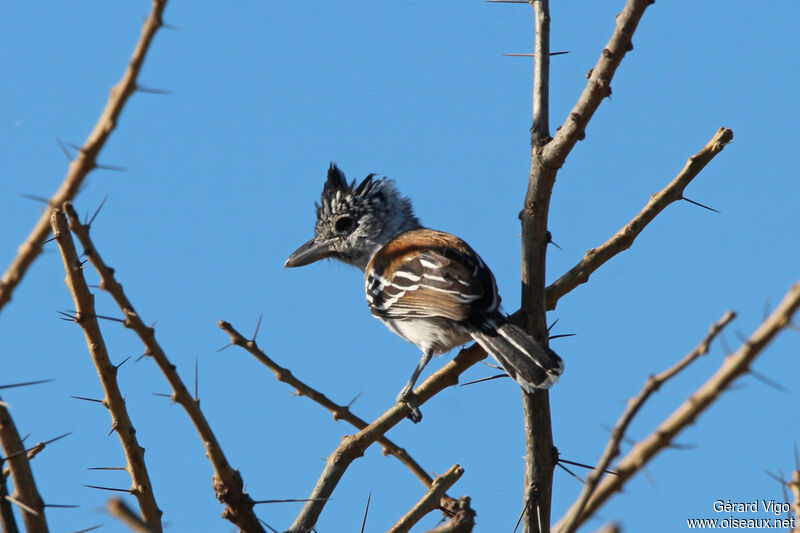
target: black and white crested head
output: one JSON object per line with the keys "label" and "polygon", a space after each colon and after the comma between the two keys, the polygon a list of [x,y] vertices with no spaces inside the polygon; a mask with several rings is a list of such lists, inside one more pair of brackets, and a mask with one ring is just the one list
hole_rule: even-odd
{"label": "black and white crested head", "polygon": [[335,164],[331,163],[321,197],[321,202],[316,205],[317,218],[314,238],[295,252],[286,262],[286,267],[301,266],[323,258],[334,258],[358,267],[364,270],[373,254],[393,237],[402,232],[422,227],[414,214],[410,200],[399,193],[395,187],[394,181],[384,177],[378,179],[372,173],[357,185],[355,180],[348,184],[343,173]]}

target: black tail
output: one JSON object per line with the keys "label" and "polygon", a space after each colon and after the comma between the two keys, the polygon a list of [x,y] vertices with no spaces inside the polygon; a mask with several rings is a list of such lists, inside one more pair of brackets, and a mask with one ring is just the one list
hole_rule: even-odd
{"label": "black tail", "polygon": [[536,341],[522,329],[508,321],[504,316],[488,317],[481,329],[472,332],[472,336],[487,352],[491,354],[508,374],[527,392],[531,393],[535,389],[547,389],[557,382],[564,369],[564,364],[561,358],[548,347]]}

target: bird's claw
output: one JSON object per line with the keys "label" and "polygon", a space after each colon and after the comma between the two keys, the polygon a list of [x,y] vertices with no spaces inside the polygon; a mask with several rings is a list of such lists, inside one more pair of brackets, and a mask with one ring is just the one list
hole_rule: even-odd
{"label": "bird's claw", "polygon": [[419,423],[422,419],[422,414],[418,405],[416,396],[410,388],[404,388],[397,397],[396,401],[399,403],[405,403],[410,410],[409,414],[407,416],[414,424]]}

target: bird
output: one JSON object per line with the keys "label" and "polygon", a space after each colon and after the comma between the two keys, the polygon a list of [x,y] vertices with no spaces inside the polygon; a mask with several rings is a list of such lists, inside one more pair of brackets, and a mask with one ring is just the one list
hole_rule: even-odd
{"label": "bird", "polygon": [[424,227],[414,213],[411,201],[397,190],[394,180],[371,173],[359,183],[347,181],[344,174],[335,163],[331,163],[316,211],[315,235],[290,255],[284,264],[286,268],[300,267],[325,259],[334,259],[359,268],[364,272],[364,289],[370,312],[396,334],[417,346],[422,352],[422,358],[396,399],[409,407],[409,419],[416,423],[423,419],[412,388],[432,357],[474,340],[498,361],[501,367],[527,392],[548,388],[557,382],[564,369],[563,360],[545,344],[534,339],[503,313],[495,277],[484,261],[466,242],[452,234]]}

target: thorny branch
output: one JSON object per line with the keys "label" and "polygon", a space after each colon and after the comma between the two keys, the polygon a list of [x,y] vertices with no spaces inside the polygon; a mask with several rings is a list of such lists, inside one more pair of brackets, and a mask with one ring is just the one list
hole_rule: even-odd
{"label": "thorny branch", "polygon": [[82,224],[74,208],[69,202],[63,206],[70,220],[70,228],[81,243],[89,260],[98,272],[101,280],[100,288],[111,294],[125,316],[124,325],[136,332],[146,349],[146,354],[152,357],[166,378],[173,390],[172,399],[184,408],[199,434],[215,472],[213,484],[218,500],[228,505],[222,516],[247,532],[264,532],[263,528],[253,510],[253,501],[244,490],[244,482],[240,473],[231,467],[215,435],[197,403],[179,376],[175,366],[169,360],[155,337],[154,327],[146,326],[114,277],[114,271],[106,265],[94,245],[89,234],[89,226]]}
{"label": "thorny branch", "polygon": [[6,499],[19,505],[26,531],[30,533],[48,533],[48,528],[44,511],[44,503],[37,489],[28,458],[26,453],[22,453],[25,449],[14,422],[4,404],[0,401],[0,442],[9,467],[14,486],[14,492],[11,496],[5,495]]}
{"label": "thorny branch", "polygon": [[[537,153],[550,141],[549,124],[549,99],[550,23],[549,0],[538,0],[532,3],[535,13],[535,46],[533,102],[533,124],[531,130],[531,165],[527,191],[521,216],[522,230],[522,300],[521,311],[524,327],[538,341],[546,344],[548,339],[544,299],[546,252],[549,236],[547,228],[549,206],[556,170],[542,168]],[[522,392],[526,443],[526,466],[525,470],[523,532],[549,532],[552,479],[558,453],[553,443],[548,390],[541,390],[530,394]]]}
{"label": "thorny branch", "polygon": [[555,309],[560,298],[588,280],[591,274],[616,255],[630,248],[634,241],[647,225],[668,206],[672,203],[681,200],[685,189],[707,164],[733,140],[733,131],[726,128],[720,128],[702,150],[689,158],[682,171],[663,190],[651,197],[646,206],[611,238],[601,246],[589,250],[578,264],[563,275],[546,289],[546,305],[548,310]]}
{"label": "thorny branch", "polygon": [[111,90],[110,96],[102,113],[89,136],[70,164],[65,178],[60,187],[48,202],[49,207],[42,215],[25,241],[20,245],[17,255],[0,279],[0,311],[10,301],[13,292],[21,281],[30,266],[41,252],[44,243],[50,233],[50,217],[53,211],[65,202],[70,201],[76,196],[87,175],[98,166],[97,157],[116,126],[122,111],[128,99],[137,89],[137,79],[155,34],[163,24],[162,16],[168,0],[153,0],[152,10],[142,29],[141,35],[126,69],[121,79]]}
{"label": "thorny branch", "polygon": [[94,297],[89,288],[83,274],[83,268],[70,233],[67,218],[61,210],[52,212],[51,221],[54,235],[61,251],[66,273],[65,281],[72,295],[76,308],[75,320],[84,331],[89,352],[95,365],[105,393],[103,404],[110,412],[112,419],[112,429],[118,434],[126,459],[128,472],[132,482],[131,493],[137,498],[143,519],[149,524],[153,531],[161,531],[161,511],[156,502],[144,457],[144,449],[139,443],[116,378],[118,368],[112,364],[97,320],[94,303]]}
{"label": "thorny branch", "polygon": [[[346,470],[354,460],[362,456],[368,447],[407,416],[410,411],[406,403],[400,403],[391,408],[375,421],[355,435],[345,436],[339,446],[328,458],[324,469],[306,504],[288,531],[290,533],[305,533],[313,528],[327,501]],[[414,391],[420,406],[447,387],[457,384],[459,375],[478,361],[486,357],[486,353],[476,345],[460,350],[456,357],[432,375]]]}
{"label": "thorny branch", "polygon": [[463,474],[464,470],[460,465],[456,464],[445,473],[434,480],[429,490],[418,503],[389,530],[389,533],[406,533],[426,515],[439,507],[439,502],[452,485],[454,485]]}
{"label": "thorny branch", "polygon": [[[675,436],[692,423],[715,402],[738,377],[747,374],[753,362],[779,333],[791,325],[791,318],[800,307],[800,280],[789,289],[782,301],[735,353],[725,358],[719,369],[699,388],[692,394],[647,437],[635,445],[615,468],[617,475],[605,477],[590,496],[575,523],[575,527],[579,526],[595,513],[612,495],[621,490],[625,483],[654,457],[670,445]],[[575,503],[557,525],[556,530],[560,532],[567,532],[566,526],[571,520],[572,514],[577,512],[579,502]]]}
{"label": "thorny branch", "polygon": [[[294,388],[298,395],[305,396],[332,412],[334,420],[344,420],[360,430],[368,426],[368,423],[353,413],[348,406],[341,405],[334,402],[325,395],[294,376],[290,370],[279,365],[265,354],[258,346],[255,339],[250,340],[241,335],[231,324],[225,321],[219,321],[218,326],[230,336],[232,344],[242,347],[250,353],[260,362],[274,372],[276,379]],[[382,446],[384,455],[392,455],[408,467],[411,471],[426,487],[431,488],[433,479],[407,452],[385,436],[380,436],[376,442]],[[454,508],[457,502],[445,493],[443,493],[440,505],[446,509]]]}
{"label": "thorny branch", "polygon": [[578,500],[564,521],[564,525],[561,531],[571,533],[577,529],[577,521],[587,502],[610,463],[620,452],[620,445],[630,424],[648,399],[667,381],[675,376],[700,357],[708,353],[712,342],[736,316],[734,312],[728,311],[719,321],[712,325],[708,334],[696,348],[675,365],[660,374],[650,377],[639,394],[629,401],[626,409],[612,431],[610,439],[604,452],[593,471],[589,473]]}
{"label": "thorny branch", "polygon": [[[585,136],[586,126],[603,99],[611,94],[610,84],[616,70],[626,53],[632,49],[632,36],[643,13],[652,0],[628,0],[624,10],[617,17],[617,25],[609,42],[589,75],[587,85],[566,121],[558,130],[554,138],[550,138],[548,120],[549,96],[549,37],[550,17],[548,0],[531,0],[535,13],[535,64],[533,102],[534,120],[531,132],[531,164],[524,206],[520,216],[522,224],[522,294],[521,321],[528,332],[541,342],[547,342],[545,293],[546,279],[546,250],[549,242],[548,221],[550,201],[558,170],[576,143]],[[547,533],[550,529],[550,512],[553,474],[558,453],[553,444],[550,416],[549,395],[547,391],[537,391],[533,394],[523,394],[526,440],[526,472],[523,527],[525,532]]]}

